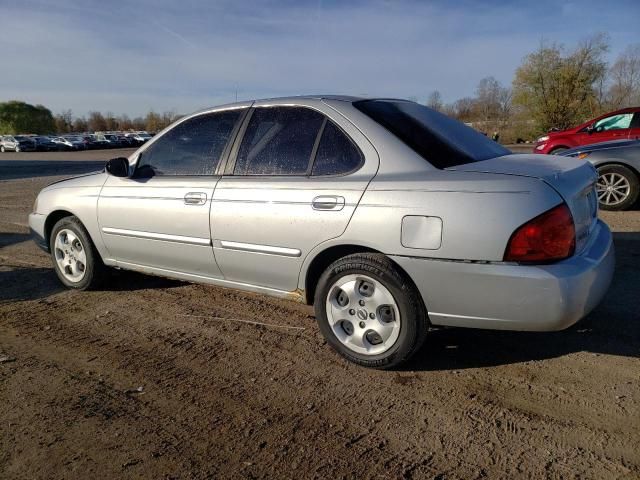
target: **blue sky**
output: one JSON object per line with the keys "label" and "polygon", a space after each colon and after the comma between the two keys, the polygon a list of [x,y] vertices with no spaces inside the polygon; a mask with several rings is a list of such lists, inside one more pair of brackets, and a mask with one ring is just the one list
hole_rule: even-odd
{"label": "blue sky", "polygon": [[56,113],[69,107],[79,116],[91,110],[136,115],[152,110],[186,113],[203,107],[234,101],[237,90],[238,99],[309,93],[332,93],[415,98],[423,102],[431,91],[438,89],[448,102],[473,93],[480,78],[491,75],[510,85],[515,70],[526,54],[536,49],[542,40],[574,46],[579,40],[598,32],[608,33],[611,46],[609,57],[613,60],[628,44],[639,43],[640,0],[620,0],[614,4],[588,0],[559,2],[439,1],[428,2],[406,1],[277,1],[269,2],[172,0],[103,1],[39,0],[0,1],[0,49],[3,58],[0,74],[0,100],[17,99],[46,105]]}

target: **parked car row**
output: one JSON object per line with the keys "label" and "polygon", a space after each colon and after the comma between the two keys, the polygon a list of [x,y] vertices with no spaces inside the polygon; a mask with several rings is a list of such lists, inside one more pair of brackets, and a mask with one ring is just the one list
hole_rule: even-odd
{"label": "parked car row", "polygon": [[57,151],[70,151],[77,150],[138,147],[148,141],[153,136],[147,132],[97,132],[95,133],[80,133],[57,136],[53,135],[10,135],[0,136],[0,152]]}

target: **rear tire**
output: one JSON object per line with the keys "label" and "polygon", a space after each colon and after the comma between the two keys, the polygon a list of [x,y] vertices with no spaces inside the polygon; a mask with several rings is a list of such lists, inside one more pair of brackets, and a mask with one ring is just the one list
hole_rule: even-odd
{"label": "rear tire", "polygon": [[630,209],[636,202],[640,192],[640,181],[635,173],[628,168],[622,165],[606,165],[598,168],[597,190],[599,205],[602,210],[620,211]]}
{"label": "rear tire", "polygon": [[359,365],[371,368],[386,369],[397,367],[413,356],[421,347],[427,335],[428,325],[427,314],[420,295],[410,278],[383,254],[361,253],[344,257],[331,264],[320,277],[314,300],[316,317],[320,330],[330,346],[346,359]]}
{"label": "rear tire", "polygon": [[106,268],[87,231],[78,218],[74,216],[61,218],[53,227],[49,241],[51,255],[55,271],[59,279],[66,287],[79,290],[85,290],[97,287],[105,276]]}
{"label": "rear tire", "polygon": [[4,153],[5,151],[5,147],[3,146],[0,147],[0,152]]}

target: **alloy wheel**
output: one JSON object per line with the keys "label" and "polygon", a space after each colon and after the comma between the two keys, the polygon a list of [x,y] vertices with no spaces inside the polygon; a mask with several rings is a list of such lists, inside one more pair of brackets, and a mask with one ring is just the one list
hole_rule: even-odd
{"label": "alloy wheel", "polygon": [[604,205],[609,206],[614,206],[620,204],[626,200],[629,195],[631,190],[631,186],[628,179],[624,176],[615,172],[607,172],[599,175],[596,187],[599,202]]}
{"label": "alloy wheel", "polygon": [[54,245],[54,250],[56,262],[60,272],[70,282],[76,283],[81,281],[85,275],[87,262],[85,248],[80,239],[74,232],[69,229],[62,229],[57,233]]}
{"label": "alloy wheel", "polygon": [[354,274],[341,277],[331,286],[326,302],[327,319],[334,334],[339,341],[349,349],[357,353],[367,355],[375,355],[383,353],[390,349],[398,338],[401,326],[401,320],[399,308],[392,294],[382,283],[366,275]]}

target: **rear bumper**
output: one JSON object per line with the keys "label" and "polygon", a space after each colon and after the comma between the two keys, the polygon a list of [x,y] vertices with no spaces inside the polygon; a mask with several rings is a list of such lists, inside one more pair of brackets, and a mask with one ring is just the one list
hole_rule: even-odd
{"label": "rear bumper", "polygon": [[530,266],[507,264],[483,264],[452,261],[443,261],[403,257],[390,257],[410,275],[418,288],[426,305],[431,323],[435,325],[526,331],[551,331],[565,329],[585,316],[599,304],[610,285],[614,271],[615,257],[611,232],[605,223],[599,220],[589,241],[582,253],[564,261],[549,265]]}
{"label": "rear bumper", "polygon": [[45,238],[45,226],[46,216],[34,212],[29,215],[29,226],[32,238],[38,247],[39,247],[46,252],[49,253],[50,249],[48,241]]}

